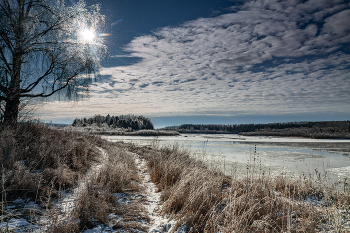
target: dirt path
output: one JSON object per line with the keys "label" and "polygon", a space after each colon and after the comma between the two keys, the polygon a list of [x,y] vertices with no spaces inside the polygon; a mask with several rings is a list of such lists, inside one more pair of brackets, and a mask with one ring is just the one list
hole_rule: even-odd
{"label": "dirt path", "polygon": [[138,170],[137,171],[142,181],[141,184],[145,189],[144,193],[146,201],[144,204],[145,209],[150,218],[149,232],[170,232],[175,224],[175,220],[170,221],[169,219],[160,215],[162,206],[161,205],[161,199],[160,201],[161,193],[157,192],[157,188],[155,184],[151,180],[149,172],[147,170],[147,162],[138,155],[134,153],[129,153],[134,156],[136,165]]}

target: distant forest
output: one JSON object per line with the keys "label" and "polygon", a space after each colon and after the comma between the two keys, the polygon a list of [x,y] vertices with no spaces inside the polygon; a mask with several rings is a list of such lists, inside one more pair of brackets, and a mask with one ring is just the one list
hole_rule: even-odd
{"label": "distant forest", "polygon": [[180,133],[221,133],[238,134],[248,136],[286,136],[297,137],[320,138],[350,138],[350,121],[333,121],[313,122],[304,121],[300,122],[275,123],[263,124],[239,124],[225,125],[211,124],[207,125],[195,124],[185,124],[178,126],[173,126],[165,127],[164,130],[170,130],[177,131]]}
{"label": "distant forest", "polygon": [[84,127],[88,126],[95,125],[99,127],[106,126],[108,126],[112,128],[120,128],[136,130],[142,130],[146,129],[149,130],[153,130],[154,128],[153,124],[150,119],[142,116],[128,115],[115,116],[111,116],[108,114],[107,116],[95,115],[94,117],[88,118],[82,118],[80,119],[76,118],[73,122],[72,126],[79,127]]}

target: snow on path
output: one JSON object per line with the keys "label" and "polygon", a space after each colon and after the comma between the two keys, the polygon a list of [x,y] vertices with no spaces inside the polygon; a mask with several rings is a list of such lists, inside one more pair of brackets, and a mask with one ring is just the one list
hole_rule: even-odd
{"label": "snow on path", "polygon": [[129,152],[130,154],[134,156],[136,165],[138,170],[137,171],[142,181],[141,182],[145,189],[145,195],[147,202],[143,205],[148,214],[150,218],[149,232],[156,233],[170,232],[174,226],[176,222],[175,220],[170,220],[166,217],[161,216],[161,208],[162,208],[160,199],[161,195],[161,192],[157,192],[157,188],[155,184],[151,180],[149,172],[147,170],[147,162],[143,159],[137,154]]}

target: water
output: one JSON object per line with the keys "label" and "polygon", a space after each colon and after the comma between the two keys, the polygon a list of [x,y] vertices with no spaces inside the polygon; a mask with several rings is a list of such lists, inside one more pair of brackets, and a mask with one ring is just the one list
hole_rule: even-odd
{"label": "water", "polygon": [[106,139],[113,141],[119,141],[132,142],[136,144],[143,145],[153,144],[166,145],[178,144],[192,150],[196,156],[209,162],[213,166],[217,166],[226,173],[230,174],[242,175],[246,174],[247,170],[263,173],[275,174],[286,173],[301,176],[315,176],[319,174],[326,176],[334,181],[343,181],[346,177],[350,179],[350,140],[336,140],[314,139],[271,137],[250,137],[231,134],[184,134],[177,136],[155,137],[125,136],[105,136]]}

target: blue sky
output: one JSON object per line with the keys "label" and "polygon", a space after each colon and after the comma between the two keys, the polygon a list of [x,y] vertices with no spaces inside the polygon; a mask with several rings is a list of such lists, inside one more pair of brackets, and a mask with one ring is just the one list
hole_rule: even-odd
{"label": "blue sky", "polygon": [[70,124],[75,117],[89,117],[96,114],[109,115],[133,114],[143,115],[152,119],[156,127],[186,123],[221,123],[225,124],[281,122],[307,120],[311,121],[334,120],[350,120],[350,3],[345,0],[311,0],[307,1],[289,0],[284,1],[270,0],[237,1],[219,0],[173,0],[152,0],[148,1],[136,0],[88,0],[87,5],[101,3],[101,13],[107,16],[104,31],[110,34],[105,41],[110,50],[110,58],[103,66],[101,73],[102,79],[91,86],[90,97],[77,103],[53,101],[45,105],[40,111],[43,120]]}

